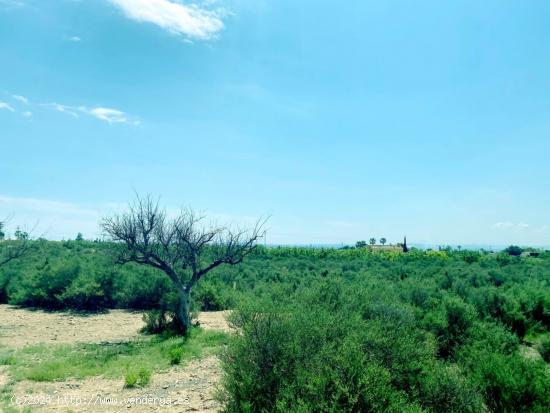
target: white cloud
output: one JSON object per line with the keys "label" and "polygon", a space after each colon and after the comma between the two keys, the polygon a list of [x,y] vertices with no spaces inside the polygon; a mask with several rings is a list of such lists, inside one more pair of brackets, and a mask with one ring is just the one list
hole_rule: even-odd
{"label": "white cloud", "polygon": [[81,38],[77,36],[73,36],[68,39],[74,42],[80,42],[81,40]]}
{"label": "white cloud", "polygon": [[493,225],[493,228],[502,229],[511,228],[515,225],[513,223],[509,222],[498,222]]}
{"label": "white cloud", "polygon": [[29,102],[29,101],[26,97],[19,95],[12,95],[12,98],[25,104],[28,104]]}
{"label": "white cloud", "polygon": [[120,123],[130,124],[137,126],[141,124],[140,120],[138,118],[131,116],[124,112],[117,109],[99,106],[91,108],[84,106],[70,106],[57,103],[50,103],[42,105],[53,109],[60,112],[65,113],[75,118],[79,118],[79,113],[84,114],[109,123],[109,124]]}
{"label": "white cloud", "polygon": [[192,4],[186,5],[178,2],[166,0],[108,0],[123,11],[128,18],[141,22],[147,22],[152,23],[176,35],[183,35],[193,38],[206,40],[214,37],[219,31],[223,29],[223,24],[220,11],[210,11],[203,9],[196,5]]}
{"label": "white cloud", "polygon": [[68,114],[76,118],[80,117],[77,115],[76,111],[77,109],[64,105],[56,103],[51,103],[49,104],[45,104],[44,106],[50,107],[57,111]]}
{"label": "white cloud", "polygon": [[505,222],[498,222],[493,225],[493,228],[498,229],[525,229],[529,228],[529,224],[527,224],[523,222],[517,223],[518,224],[511,222],[507,221]]}
{"label": "white cloud", "polygon": [[[142,122],[137,117],[128,115],[128,114],[118,109],[100,106],[91,107],[83,106],[70,106],[54,102],[52,103],[40,103],[32,104],[29,99],[21,95],[12,95],[12,98],[31,107],[45,107],[71,116],[75,118],[79,118],[81,114],[87,115],[106,122],[110,124],[121,123],[126,124],[130,124],[138,127]],[[10,104],[0,101],[0,110],[7,110],[15,113],[15,109]],[[22,113],[23,116],[29,118],[33,116],[32,112],[28,110]]]}
{"label": "white cloud", "polygon": [[13,112],[15,112],[14,108],[10,105],[8,103],[2,102],[0,100],[0,110],[7,110]]}
{"label": "white cloud", "polygon": [[127,123],[128,119],[125,113],[119,110],[109,108],[101,107],[97,107],[92,109],[81,108],[81,110],[101,120],[103,120],[111,124],[114,123]]}

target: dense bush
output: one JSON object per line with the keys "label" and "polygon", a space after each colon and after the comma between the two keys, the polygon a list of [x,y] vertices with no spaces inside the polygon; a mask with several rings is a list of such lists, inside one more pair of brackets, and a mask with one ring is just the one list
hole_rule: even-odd
{"label": "dense bush", "polygon": [[223,398],[226,412],[340,412],[433,411],[478,412],[484,410],[481,396],[458,368],[448,366],[436,358],[435,343],[430,334],[419,328],[412,309],[405,305],[393,305],[375,298],[365,290],[345,287],[338,281],[328,280],[321,282],[314,290],[301,293],[297,301],[276,305],[269,302],[261,302],[242,307],[233,313],[233,324],[242,332],[234,337],[223,359],[225,373]]}
{"label": "dense bush", "polygon": [[467,341],[470,328],[472,327],[475,319],[475,310],[458,297],[445,297],[437,309],[426,316],[426,327],[435,334],[438,340],[438,352],[440,356],[446,359],[454,356],[456,349]]}
{"label": "dense bush", "polygon": [[490,410],[496,412],[550,412],[550,395],[547,391],[550,387],[550,377],[544,363],[536,360],[530,360],[516,353],[508,355],[481,350],[466,349],[465,354],[465,364],[468,368],[471,379],[482,391],[486,403]]}
{"label": "dense bush", "polygon": [[546,335],[542,337],[541,337],[536,345],[536,348],[541,355],[541,356],[546,362],[550,362],[550,335]]}

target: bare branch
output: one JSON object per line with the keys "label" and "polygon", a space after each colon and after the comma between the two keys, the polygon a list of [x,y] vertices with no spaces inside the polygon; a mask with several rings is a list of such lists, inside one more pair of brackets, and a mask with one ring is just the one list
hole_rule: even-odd
{"label": "bare branch", "polygon": [[264,234],[265,219],[258,221],[252,230],[234,230],[206,223],[205,217],[189,209],[184,209],[174,218],[169,218],[165,210],[159,208],[158,201],[154,201],[151,196],[142,197],[136,196],[136,200],[129,207],[128,212],[103,219],[102,224],[103,231],[114,241],[120,243],[122,247],[117,261],[122,264],[132,262],[153,267],[163,271],[174,283],[180,295],[180,300],[188,303],[191,290],[201,277],[222,264],[234,265],[239,263],[254,250],[257,242]]}
{"label": "bare branch", "polygon": [[[7,264],[12,261],[27,255],[32,249],[29,232],[22,230],[18,227],[15,233],[15,240],[4,240],[5,235],[3,231],[6,223],[11,217],[3,221],[0,221],[0,267]],[[33,227],[30,232],[34,231]]]}

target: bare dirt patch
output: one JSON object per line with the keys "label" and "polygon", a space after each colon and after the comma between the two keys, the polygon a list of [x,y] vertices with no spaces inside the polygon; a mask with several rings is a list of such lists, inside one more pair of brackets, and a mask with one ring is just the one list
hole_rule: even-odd
{"label": "bare dirt patch", "polygon": [[7,385],[9,380],[8,376],[6,372],[7,368],[6,366],[0,366],[0,388]]}
{"label": "bare dirt patch", "polygon": [[[139,330],[143,327],[142,312],[132,312],[124,310],[112,310],[107,313],[101,314],[82,315],[64,312],[48,312],[40,310],[26,310],[7,305],[0,305],[0,344],[16,349],[41,343],[52,344],[100,343],[128,341],[139,338]],[[199,314],[198,319],[201,326],[206,329],[215,329],[229,331],[226,319],[226,312],[208,312]]]}
{"label": "bare dirt patch", "polygon": [[0,344],[15,348],[20,348],[41,343],[50,344],[64,344],[125,341],[137,338],[140,329],[143,325],[142,314],[137,312],[129,312],[121,310],[113,310],[104,314],[80,315],[63,312],[47,312],[40,310],[27,310],[5,305],[0,305]]}
{"label": "bare dirt patch", "polygon": [[215,357],[211,356],[200,360],[195,360],[183,366],[174,367],[168,371],[153,375],[151,383],[146,388],[123,389],[123,380],[106,379],[101,377],[90,378],[80,381],[71,381],[48,383],[37,383],[26,381],[18,382],[13,392],[19,402],[25,401],[42,400],[45,404],[33,406],[32,411],[41,412],[141,412],[148,412],[157,411],[169,413],[182,412],[199,412],[212,413],[218,411],[220,404],[214,399],[213,394],[220,377],[219,360]]}
{"label": "bare dirt patch", "polygon": [[217,311],[215,312],[202,312],[198,314],[197,321],[201,327],[207,330],[221,330],[227,332],[231,331],[230,327],[227,321],[227,317],[230,311]]}
{"label": "bare dirt patch", "polygon": [[[11,403],[11,407],[18,407],[23,410],[23,402],[43,401],[43,404],[34,404],[30,406],[32,412],[148,412],[157,411],[170,413],[177,412],[200,412],[211,413],[219,410],[220,404],[212,398],[221,375],[219,361],[214,355],[201,359],[193,360],[181,366],[175,366],[167,370],[153,374],[151,381],[145,388],[123,389],[124,378],[114,379],[102,377],[92,377],[81,380],[74,379],[55,382],[36,382],[24,380],[13,385],[13,401],[20,401],[19,405]],[[0,344],[13,349],[43,343],[51,345],[85,343],[106,343],[136,340],[140,338],[139,330],[143,327],[142,313],[119,310],[113,310],[104,314],[82,315],[63,312],[51,312],[26,310],[7,305],[0,305]],[[197,315],[199,323],[203,329],[230,331],[226,318],[227,312],[208,312]],[[0,386],[6,385],[9,381],[6,365],[0,369]]]}

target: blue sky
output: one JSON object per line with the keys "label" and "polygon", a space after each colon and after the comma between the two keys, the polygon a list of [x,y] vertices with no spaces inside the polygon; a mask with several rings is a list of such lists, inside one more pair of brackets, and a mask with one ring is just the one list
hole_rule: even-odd
{"label": "blue sky", "polygon": [[132,198],[134,192],[158,194],[169,209],[187,205],[206,212],[217,220],[247,223],[259,216],[270,215],[268,243],[339,243],[384,236],[394,243],[404,236],[417,243],[550,245],[550,3],[546,1],[369,1],[211,0],[192,4],[173,0],[0,0],[0,145],[1,149],[0,214],[51,238],[71,238],[80,230],[86,237],[96,237],[98,220]]}

